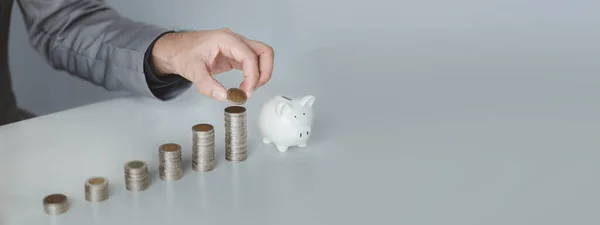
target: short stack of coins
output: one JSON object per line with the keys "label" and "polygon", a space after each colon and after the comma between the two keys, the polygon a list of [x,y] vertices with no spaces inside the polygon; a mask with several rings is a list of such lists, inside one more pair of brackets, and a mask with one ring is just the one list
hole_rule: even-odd
{"label": "short stack of coins", "polygon": [[124,167],[125,171],[125,185],[127,190],[134,191],[141,191],[146,190],[149,186],[150,182],[150,178],[148,174],[148,170],[147,163],[143,161],[138,160],[134,160],[126,163]]}
{"label": "short stack of coins", "polygon": [[100,202],[105,200],[109,197],[108,186],[109,183],[107,178],[103,177],[91,177],[85,181],[84,189],[85,193],[85,200],[89,201],[90,202]]}
{"label": "short stack of coins", "polygon": [[246,114],[246,108],[239,106],[230,106],[224,109],[225,123],[225,141],[226,159],[230,161],[245,161],[247,157],[247,137]]}
{"label": "short stack of coins", "polygon": [[215,138],[214,127],[210,124],[196,124],[192,128],[193,143],[192,144],[192,166],[193,170],[198,172],[203,171],[211,171],[215,166]]}
{"label": "short stack of coins", "polygon": [[61,214],[68,211],[69,207],[68,200],[66,196],[62,194],[53,194],[46,196],[43,200],[44,212],[49,215],[56,215]]}
{"label": "short stack of coins", "polygon": [[181,179],[183,175],[182,155],[181,150],[181,146],[177,144],[173,143],[168,143],[160,146],[159,149],[159,176],[161,180],[168,181],[172,181]]}

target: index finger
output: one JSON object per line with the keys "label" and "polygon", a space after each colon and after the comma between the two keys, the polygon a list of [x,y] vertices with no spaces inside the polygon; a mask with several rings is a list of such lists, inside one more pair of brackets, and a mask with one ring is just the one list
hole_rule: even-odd
{"label": "index finger", "polygon": [[274,63],[274,52],[273,48],[266,44],[262,42],[248,39],[244,37],[241,38],[254,50],[257,55],[258,53],[259,61],[259,69],[260,75],[258,83],[257,88],[267,83],[270,79],[272,75]]}
{"label": "index finger", "polygon": [[250,97],[258,83],[259,77],[259,72],[258,57],[252,49],[240,38],[233,36],[228,36],[226,43],[223,50],[224,55],[228,57],[233,59],[242,64],[243,73],[245,78],[240,87],[246,94]]}

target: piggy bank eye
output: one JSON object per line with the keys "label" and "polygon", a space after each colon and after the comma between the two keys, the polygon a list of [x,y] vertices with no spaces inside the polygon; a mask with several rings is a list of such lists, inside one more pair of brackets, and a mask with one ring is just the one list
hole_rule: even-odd
{"label": "piggy bank eye", "polygon": [[294,118],[297,118],[297,116],[294,116]]}
{"label": "piggy bank eye", "polygon": [[305,113],[302,114],[305,115]]}

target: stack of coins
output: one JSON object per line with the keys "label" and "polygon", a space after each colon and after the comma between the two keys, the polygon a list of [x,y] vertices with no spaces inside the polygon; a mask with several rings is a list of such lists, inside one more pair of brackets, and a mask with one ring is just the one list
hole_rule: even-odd
{"label": "stack of coins", "polygon": [[134,191],[141,191],[145,190],[149,187],[150,179],[148,175],[148,168],[146,162],[138,160],[127,162],[124,167],[125,169],[125,185],[127,190]]}
{"label": "stack of coins", "polygon": [[192,127],[193,138],[192,165],[193,170],[198,171],[211,171],[215,166],[215,152],[214,150],[215,146],[214,142],[215,138],[214,127],[210,124],[197,124]]}
{"label": "stack of coins", "polygon": [[179,180],[183,175],[182,157],[181,150],[181,146],[177,144],[173,143],[169,143],[159,146],[159,176],[161,180],[168,181]]}
{"label": "stack of coins", "polygon": [[241,106],[230,106],[224,109],[225,121],[225,131],[226,129],[225,139],[226,159],[230,161],[245,161],[247,157],[247,140],[246,117],[246,109]]}
{"label": "stack of coins", "polygon": [[84,186],[85,194],[85,199],[90,202],[100,202],[105,200],[109,197],[108,186],[109,183],[107,178],[101,177],[92,177],[88,179],[87,179]]}
{"label": "stack of coins", "polygon": [[46,196],[43,200],[44,212],[49,215],[56,215],[61,214],[67,211],[68,211],[69,207],[68,200],[66,196],[62,194],[53,194]]}

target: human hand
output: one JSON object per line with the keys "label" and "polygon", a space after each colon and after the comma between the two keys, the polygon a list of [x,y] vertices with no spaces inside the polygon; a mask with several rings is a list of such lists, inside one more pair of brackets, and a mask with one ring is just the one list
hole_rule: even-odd
{"label": "human hand", "polygon": [[158,75],[171,74],[177,74],[194,83],[195,87],[203,94],[214,98],[220,101],[226,100],[227,93],[225,87],[211,76],[235,69],[243,71],[244,79],[239,88],[244,91],[250,97],[257,88],[264,85],[270,80],[274,62],[274,50],[269,46],[261,42],[249,39],[226,28],[216,30],[190,31],[165,34],[155,42],[152,52],[152,62]]}

